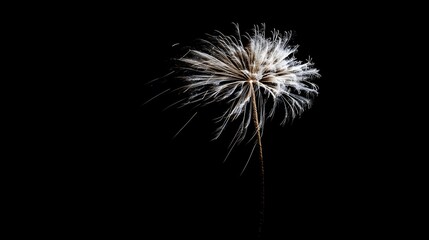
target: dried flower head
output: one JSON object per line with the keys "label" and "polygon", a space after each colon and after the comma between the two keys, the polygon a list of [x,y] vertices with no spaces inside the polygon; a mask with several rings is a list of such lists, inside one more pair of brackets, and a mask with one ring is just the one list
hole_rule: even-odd
{"label": "dried flower head", "polygon": [[294,55],[298,47],[289,45],[291,33],[286,31],[283,35],[276,30],[271,31],[271,36],[267,37],[265,33],[265,26],[260,27],[255,26],[252,34],[240,34],[239,28],[236,24],[236,36],[226,36],[219,32],[217,36],[210,35],[208,40],[202,40],[201,48],[191,50],[178,61],[182,64],[181,69],[187,72],[182,76],[186,82],[186,92],[190,92],[186,104],[197,103],[204,105],[214,102],[227,102],[230,107],[217,119],[222,123],[216,132],[215,139],[219,137],[229,122],[241,118],[241,124],[233,140],[234,144],[243,141],[252,118],[252,95],[255,99],[258,124],[258,128],[262,131],[266,119],[272,117],[278,107],[283,107],[284,111],[283,124],[301,114],[311,103],[311,96],[317,94],[317,86],[309,81],[315,77],[319,77],[318,70],[314,68],[310,60],[303,62],[297,60]]}

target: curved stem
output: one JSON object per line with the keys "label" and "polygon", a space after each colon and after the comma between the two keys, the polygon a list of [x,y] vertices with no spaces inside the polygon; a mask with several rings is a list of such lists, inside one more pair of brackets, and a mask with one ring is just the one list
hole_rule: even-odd
{"label": "curved stem", "polygon": [[252,82],[250,82],[251,99],[252,103],[252,117],[255,129],[256,129],[257,137],[257,141],[259,148],[259,154],[260,172],[260,176],[261,180],[260,185],[260,212],[259,227],[258,231],[259,235],[260,235],[262,231],[262,227],[264,220],[264,208],[265,202],[264,204],[265,199],[264,178],[264,170],[263,155],[262,148],[261,133],[259,123],[257,107],[255,91]]}

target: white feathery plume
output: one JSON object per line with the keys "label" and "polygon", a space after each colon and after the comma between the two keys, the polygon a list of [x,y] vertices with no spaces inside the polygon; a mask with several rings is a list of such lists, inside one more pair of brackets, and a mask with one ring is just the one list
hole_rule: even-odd
{"label": "white feathery plume", "polygon": [[[241,35],[237,24],[236,26],[237,36],[226,36],[218,31],[218,36],[212,36],[207,40],[202,40],[202,46],[198,49],[192,49],[184,56],[178,60],[181,64],[180,69],[187,72],[181,76],[186,81],[185,92],[189,92],[188,99],[183,105],[198,104],[205,105],[215,102],[224,102],[230,106],[217,120],[221,123],[216,132],[214,139],[219,137],[229,122],[240,119],[241,123],[233,140],[234,144],[244,139],[252,119],[252,101],[256,101],[256,106],[258,122],[258,128],[262,132],[266,118],[273,118],[276,108],[283,107],[283,124],[301,114],[305,109],[311,105],[311,97],[317,94],[318,87],[310,80],[320,76],[310,60],[303,62],[296,59],[294,55],[298,47],[289,45],[291,33],[286,31],[283,35],[274,29],[270,37],[266,37],[264,24],[261,28],[256,25],[252,34]],[[255,99],[251,100],[254,93]]]}

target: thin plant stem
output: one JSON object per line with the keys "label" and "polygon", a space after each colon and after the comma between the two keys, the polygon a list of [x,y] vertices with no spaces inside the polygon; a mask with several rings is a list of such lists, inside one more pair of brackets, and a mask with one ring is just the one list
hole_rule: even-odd
{"label": "thin plant stem", "polygon": [[256,98],[255,91],[253,85],[253,84],[250,80],[250,87],[252,106],[252,116],[254,125],[256,130],[257,138],[257,143],[259,147],[260,179],[260,214],[259,223],[258,234],[260,235],[262,232],[262,226],[264,222],[265,195],[264,178],[264,168],[263,155],[262,148],[261,133],[259,123],[257,108]]}

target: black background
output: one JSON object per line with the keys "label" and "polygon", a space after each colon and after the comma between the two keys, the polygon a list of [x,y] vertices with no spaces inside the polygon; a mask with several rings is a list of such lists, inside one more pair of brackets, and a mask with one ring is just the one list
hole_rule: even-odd
{"label": "black background", "polygon": [[267,239],[328,237],[341,239],[353,237],[382,236],[387,233],[398,234],[405,232],[402,216],[406,211],[400,203],[407,188],[404,183],[409,174],[401,161],[392,158],[404,153],[394,138],[400,131],[394,119],[386,116],[401,103],[390,104],[389,97],[394,96],[386,82],[393,81],[384,70],[383,64],[391,55],[384,36],[396,26],[389,16],[380,15],[381,10],[366,5],[340,6],[280,3],[237,4],[205,3],[193,4],[164,2],[152,4],[85,6],[72,13],[62,28],[70,60],[70,84],[78,89],[71,99],[73,109],[63,117],[68,120],[63,133],[67,140],[60,143],[58,157],[63,160],[56,166],[54,188],[58,193],[53,218],[64,235],[113,236],[117,238],[169,239],[173,238],[222,239],[228,238],[251,239],[257,234],[259,202],[259,173],[255,154],[244,174],[240,174],[252,147],[244,144],[235,148],[227,161],[223,163],[234,128],[230,127],[218,141],[211,141],[216,125],[212,119],[220,114],[221,105],[204,107],[188,126],[174,139],[175,134],[193,114],[190,108],[162,110],[174,101],[174,96],[166,95],[144,103],[165,89],[174,78],[166,78],[151,84],[147,82],[169,72],[173,64],[171,60],[184,52],[183,47],[194,44],[197,39],[218,30],[227,34],[234,33],[233,22],[239,24],[242,32],[250,31],[255,24],[265,23],[268,30],[294,31],[291,44],[300,46],[296,56],[303,61],[310,55],[322,76],[315,81],[321,89],[312,107],[291,124],[281,127],[277,118],[267,122],[262,141],[265,161],[266,214],[263,235]]}

